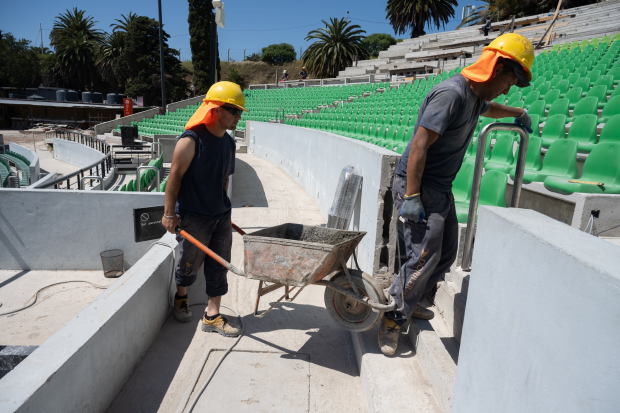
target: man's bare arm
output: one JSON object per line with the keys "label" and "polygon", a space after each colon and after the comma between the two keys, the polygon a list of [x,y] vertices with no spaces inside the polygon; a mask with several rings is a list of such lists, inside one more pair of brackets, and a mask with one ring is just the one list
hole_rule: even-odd
{"label": "man's bare arm", "polygon": [[406,195],[413,195],[420,192],[420,185],[426,159],[428,147],[438,139],[439,134],[429,129],[419,126],[412,142],[407,167],[407,184]]}
{"label": "man's bare arm", "polygon": [[[195,145],[192,139],[188,138],[186,139],[180,139],[177,143],[173,155],[170,174],[166,185],[164,214],[170,216],[175,215],[175,206],[183,175],[185,174],[195,154]],[[169,232],[174,233],[175,227],[179,225],[178,217],[170,218],[162,218],[162,224]]]}

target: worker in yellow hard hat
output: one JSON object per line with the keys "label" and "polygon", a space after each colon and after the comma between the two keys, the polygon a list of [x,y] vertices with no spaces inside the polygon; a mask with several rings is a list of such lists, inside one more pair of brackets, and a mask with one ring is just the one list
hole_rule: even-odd
{"label": "worker in yellow hard hat", "polygon": [[[401,327],[412,317],[430,320],[434,313],[418,304],[437,284],[455,261],[458,245],[458,224],[455,201],[452,191],[452,184],[460,168],[475,131],[480,115],[496,119],[514,116],[515,122],[523,124],[531,133],[531,120],[525,109],[507,106],[492,101],[502,94],[506,95],[512,86],[527,87],[532,78],[531,69],[534,59],[533,46],[528,39],[518,34],[511,34],[500,36],[483,49],[483,53],[474,64],[435,86],[428,94],[420,106],[412,136],[397,166],[392,187],[393,202],[404,220],[404,239],[408,260],[400,269],[400,273],[389,290],[397,305],[398,310],[386,313],[378,333],[379,346],[384,354],[393,355],[396,349]],[[471,175],[464,178],[471,181]]]}
{"label": "worker in yellow hard hat", "polygon": [[[174,233],[177,226],[186,231],[221,257],[230,262],[232,242],[231,202],[227,194],[230,176],[235,171],[235,141],[226,131],[235,129],[243,111],[247,111],[244,96],[239,86],[231,82],[217,82],[209,89],[203,103],[185,126],[186,131],[179,136],[174,152],[171,167],[166,186],[163,225],[169,232]],[[209,298],[207,309],[203,316],[201,326],[203,331],[214,332],[231,337],[240,335],[240,327],[219,312],[221,297],[228,292],[227,270],[188,241],[177,235],[180,253],[175,270],[177,291],[174,301],[174,318],[183,323],[191,321],[192,313],[188,303],[188,287],[194,283],[199,269],[203,263],[206,282],[206,292]]]}
{"label": "worker in yellow hard hat", "polygon": [[302,69],[300,73],[300,78],[303,80],[307,79],[308,75],[305,67],[302,67]]}

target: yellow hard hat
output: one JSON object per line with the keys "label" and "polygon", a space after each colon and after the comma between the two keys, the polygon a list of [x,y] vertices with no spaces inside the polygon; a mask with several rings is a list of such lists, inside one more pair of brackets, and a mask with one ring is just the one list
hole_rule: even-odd
{"label": "yellow hard hat", "polygon": [[211,86],[206,95],[204,102],[212,101],[221,102],[234,106],[244,111],[249,112],[245,107],[245,98],[239,85],[235,83],[226,81],[222,81],[216,83]]}
{"label": "yellow hard hat", "polygon": [[509,56],[521,64],[524,68],[530,82],[532,78],[531,70],[534,60],[534,48],[530,40],[520,34],[514,33],[508,33],[500,36],[494,40],[486,47],[482,50],[495,50],[500,52]]}

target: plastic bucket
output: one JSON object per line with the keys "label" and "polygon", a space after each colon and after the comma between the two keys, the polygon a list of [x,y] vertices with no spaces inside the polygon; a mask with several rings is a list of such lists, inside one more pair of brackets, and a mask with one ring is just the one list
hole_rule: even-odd
{"label": "plastic bucket", "polygon": [[113,278],[121,276],[124,272],[124,267],[123,263],[124,253],[122,250],[108,250],[100,253],[101,258],[104,272],[104,276],[108,278]]}

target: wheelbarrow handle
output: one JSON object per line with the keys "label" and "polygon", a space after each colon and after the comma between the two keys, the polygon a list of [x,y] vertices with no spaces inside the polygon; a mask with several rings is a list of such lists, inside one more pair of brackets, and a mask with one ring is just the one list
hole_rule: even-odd
{"label": "wheelbarrow handle", "polygon": [[246,232],[244,231],[239,227],[233,223],[231,221],[232,228],[241,235],[246,235]]}
{"label": "wheelbarrow handle", "polygon": [[229,270],[236,274],[240,276],[246,277],[245,273],[237,268],[233,265],[225,260],[207,247],[184,230],[177,226],[175,229],[176,233],[184,238],[204,252],[210,257]]}

